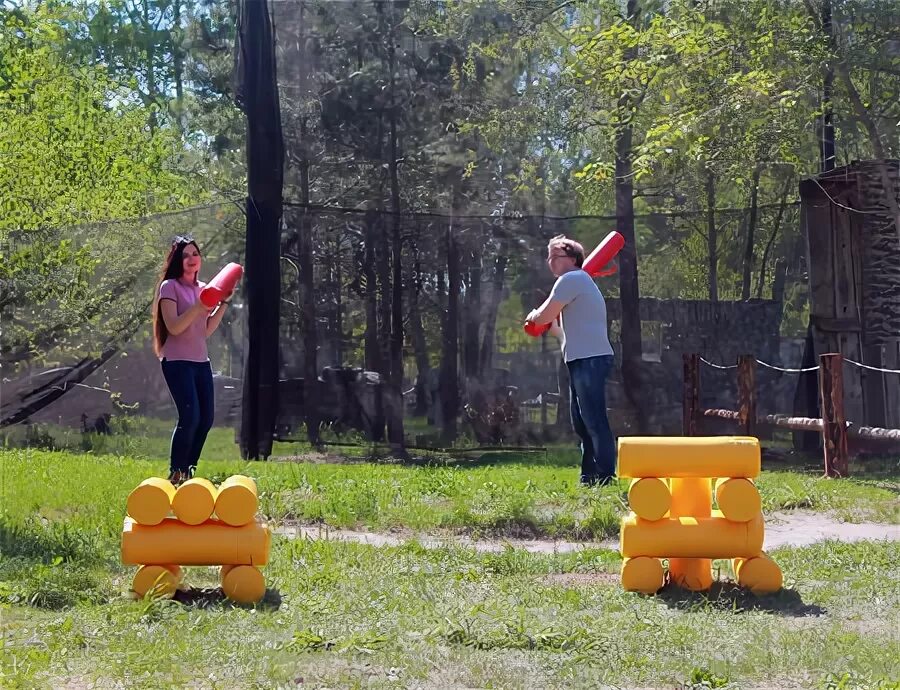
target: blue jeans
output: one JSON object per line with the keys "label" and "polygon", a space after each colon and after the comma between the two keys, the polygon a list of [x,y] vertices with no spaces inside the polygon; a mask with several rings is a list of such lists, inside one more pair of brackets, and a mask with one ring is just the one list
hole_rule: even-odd
{"label": "blue jeans", "polygon": [[214,419],[214,386],[210,363],[163,359],[161,364],[164,377],[178,412],[178,421],[172,436],[170,452],[170,472],[179,471],[192,474],[198,463],[202,449]]}
{"label": "blue jeans", "polygon": [[615,476],[617,447],[607,415],[605,388],[607,378],[613,367],[614,359],[612,355],[604,355],[575,360],[566,363],[570,379],[571,419],[574,430],[581,440],[582,458],[581,481],[586,482],[604,481]]}

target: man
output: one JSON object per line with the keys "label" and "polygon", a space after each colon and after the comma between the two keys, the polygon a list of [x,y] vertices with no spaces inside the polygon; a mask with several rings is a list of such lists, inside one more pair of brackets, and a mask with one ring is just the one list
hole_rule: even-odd
{"label": "man", "polygon": [[616,467],[616,442],[608,421],[605,394],[606,380],[614,364],[613,350],[609,341],[607,329],[607,312],[604,298],[591,277],[581,269],[585,256],[582,245],[560,234],[549,241],[547,262],[550,270],[557,279],[547,300],[526,318],[537,325],[552,323],[561,315],[561,331],[554,326],[551,330],[560,337],[562,352],[570,376],[571,420],[574,430],[581,440],[582,458],[581,482],[590,485],[604,485],[613,481]]}

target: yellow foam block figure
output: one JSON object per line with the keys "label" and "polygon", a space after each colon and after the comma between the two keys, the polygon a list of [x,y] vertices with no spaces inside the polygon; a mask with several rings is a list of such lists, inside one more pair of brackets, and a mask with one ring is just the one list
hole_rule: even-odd
{"label": "yellow foam block figure", "polygon": [[753,481],[762,468],[758,438],[731,435],[727,437],[622,437],[618,441],[619,476],[632,479],[628,494],[631,513],[622,519],[620,534],[620,549],[623,560],[621,575],[623,589],[648,594],[656,593],[666,583],[662,559],[668,560],[668,577],[675,584],[691,591],[706,591],[712,586],[712,559],[730,559],[739,585],[758,595],[776,592],[782,587],[783,578],[779,566],[763,551],[764,523],[759,492]]}
{"label": "yellow foam block figure", "polygon": [[176,490],[167,480],[152,477],[144,481],[130,493],[126,503],[127,515],[123,524],[121,555],[123,564],[140,566],[132,583],[132,591],[139,595],[172,596],[183,580],[182,566],[222,566],[222,590],[233,601],[250,604],[260,601],[265,596],[265,581],[259,568],[268,562],[272,532],[265,520],[257,516],[258,494],[255,482],[249,477],[235,475],[226,479],[218,488],[206,479],[191,479]]}

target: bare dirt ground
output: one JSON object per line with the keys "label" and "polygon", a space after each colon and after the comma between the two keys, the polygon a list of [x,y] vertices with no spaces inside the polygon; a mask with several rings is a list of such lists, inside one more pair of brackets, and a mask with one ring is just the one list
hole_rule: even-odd
{"label": "bare dirt ground", "polygon": [[[290,538],[325,539],[362,543],[377,546],[397,546],[414,539],[427,548],[438,548],[454,545],[472,548],[480,552],[499,552],[511,547],[535,553],[560,553],[592,548],[618,549],[617,539],[589,542],[543,539],[473,539],[467,536],[450,534],[421,534],[406,530],[384,533],[333,528],[323,525],[311,525],[288,523],[277,527],[276,532]],[[850,542],[862,540],[900,540],[900,526],[886,523],[850,523],[837,520],[826,513],[797,510],[766,515],[765,549],[769,551],[782,546],[806,546],[819,541],[834,540]]]}

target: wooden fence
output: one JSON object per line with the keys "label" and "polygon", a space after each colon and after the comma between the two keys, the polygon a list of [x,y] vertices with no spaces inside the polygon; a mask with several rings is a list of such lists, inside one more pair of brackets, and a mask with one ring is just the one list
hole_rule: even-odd
{"label": "wooden fence", "polygon": [[683,435],[688,436],[697,435],[701,418],[715,418],[737,424],[743,434],[755,436],[759,427],[780,428],[795,431],[821,431],[823,439],[825,475],[829,477],[846,477],[849,473],[848,437],[900,444],[900,430],[861,426],[845,419],[843,395],[843,373],[844,359],[841,354],[822,354],[818,368],[821,418],[798,417],[780,414],[757,415],[756,367],[758,360],[750,355],[740,355],[736,365],[738,398],[736,410],[722,409],[702,409],[700,368],[703,360],[698,353],[684,354]]}

